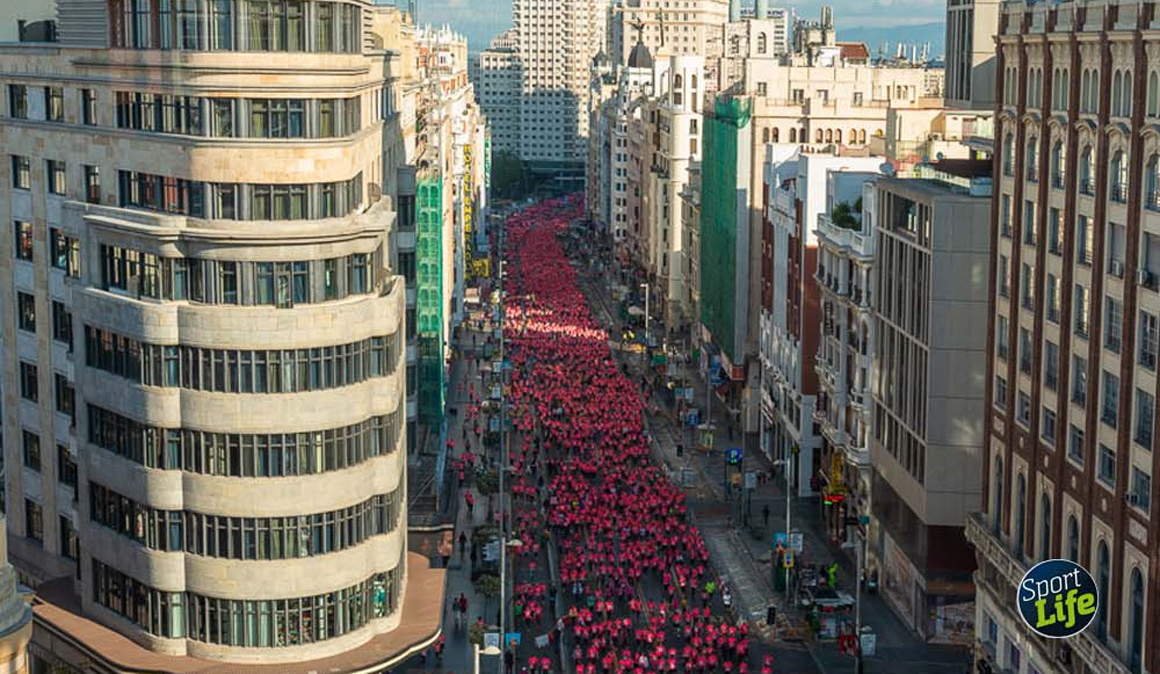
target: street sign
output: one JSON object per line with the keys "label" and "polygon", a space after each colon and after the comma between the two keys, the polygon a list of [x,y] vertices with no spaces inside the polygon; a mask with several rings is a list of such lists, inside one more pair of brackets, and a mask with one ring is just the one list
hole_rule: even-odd
{"label": "street sign", "polygon": [[733,447],[726,450],[726,459],[729,464],[740,464],[742,461],[742,448],[738,447]]}
{"label": "street sign", "polygon": [[787,544],[787,537],[785,532],[775,532],[773,538],[773,545],[775,548],[778,547],[784,548]]}
{"label": "street sign", "polygon": [[745,482],[744,486],[746,490],[752,490],[756,489],[757,485],[757,473],[754,471],[748,471],[745,475]]}
{"label": "street sign", "polygon": [[505,634],[505,639],[506,643],[510,646],[519,646],[521,641],[521,634],[518,632],[509,632]]}
{"label": "street sign", "polygon": [[736,487],[740,487],[742,484],[742,475],[739,473],[732,473],[730,476],[730,484]]}
{"label": "street sign", "polygon": [[803,545],[804,541],[802,532],[791,532],[789,535],[789,545],[790,549],[798,553],[803,552]]}
{"label": "street sign", "polygon": [[500,636],[499,632],[486,632],[484,635],[483,644],[485,649],[492,648],[499,649],[500,645]]}
{"label": "street sign", "polygon": [[874,657],[876,650],[876,633],[869,631],[869,626],[863,628],[863,632],[860,636],[860,642],[863,657]]}
{"label": "street sign", "polygon": [[787,569],[794,567],[794,556],[795,556],[793,551],[786,551],[783,557],[783,567]]}

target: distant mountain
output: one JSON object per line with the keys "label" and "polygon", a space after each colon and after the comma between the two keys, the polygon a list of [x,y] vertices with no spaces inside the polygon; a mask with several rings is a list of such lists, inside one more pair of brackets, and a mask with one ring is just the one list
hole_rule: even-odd
{"label": "distant mountain", "polygon": [[906,50],[909,55],[911,45],[917,45],[920,51],[924,43],[931,43],[928,55],[930,59],[942,59],[945,53],[945,35],[946,27],[944,21],[920,24],[891,27],[857,27],[845,29],[839,27],[837,36],[839,41],[857,41],[866,43],[872,56],[877,56],[880,48],[885,43],[888,56],[893,56],[900,42],[906,46]]}

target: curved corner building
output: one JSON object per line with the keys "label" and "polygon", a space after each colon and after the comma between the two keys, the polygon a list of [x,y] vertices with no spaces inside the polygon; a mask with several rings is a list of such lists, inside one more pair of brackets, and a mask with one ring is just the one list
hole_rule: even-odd
{"label": "curved corner building", "polygon": [[0,238],[6,498],[13,562],[38,595],[33,655],[51,663],[99,663],[98,671],[243,671],[245,664],[270,671],[376,671],[438,632],[429,616],[403,616],[404,587],[416,577],[443,592],[425,563],[409,569],[406,535],[404,284],[389,267],[393,206],[382,193],[387,59],[372,28],[371,3],[359,0],[59,0],[56,43],[0,44],[0,222],[13,230]]}

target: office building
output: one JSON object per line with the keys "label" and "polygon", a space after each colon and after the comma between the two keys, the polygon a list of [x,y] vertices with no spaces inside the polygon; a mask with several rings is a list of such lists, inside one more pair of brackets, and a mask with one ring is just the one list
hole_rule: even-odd
{"label": "office building", "polygon": [[320,670],[350,672],[389,666],[412,645],[435,639],[439,616],[426,605],[442,591],[442,574],[406,550],[404,283],[389,262],[396,220],[393,200],[384,197],[387,118],[399,109],[368,2],[305,3],[306,12],[277,17],[220,7],[181,21],[148,2],[129,13],[99,0],[61,0],[58,44],[0,45],[5,160],[0,166],[0,221],[13,232],[0,249],[0,292],[9,310],[2,325],[5,473],[10,559],[39,600],[34,609],[34,655],[46,666],[88,664],[104,671],[238,671],[275,663],[281,672]]}

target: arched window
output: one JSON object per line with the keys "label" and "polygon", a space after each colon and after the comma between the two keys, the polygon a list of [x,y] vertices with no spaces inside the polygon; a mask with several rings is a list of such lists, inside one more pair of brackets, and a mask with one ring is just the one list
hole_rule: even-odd
{"label": "arched window", "polygon": [[690,85],[694,95],[696,94],[696,90],[698,87],[698,77],[696,73],[690,75]]}
{"label": "arched window", "polygon": [[762,143],[770,143],[770,128],[762,128]]}
{"label": "arched window", "polygon": [[772,142],[777,143],[779,142],[779,130],[776,126],[772,130]]}
{"label": "arched window", "polygon": [[1120,70],[1116,70],[1113,75],[1111,95],[1112,113],[1113,116],[1118,116],[1121,114],[1120,107],[1120,103],[1123,86],[1123,76]]}
{"label": "arched window", "polygon": [[834,139],[833,138],[833,133],[832,129],[825,129],[825,143],[832,143]]}
{"label": "arched window", "polygon": [[1109,198],[1113,201],[1122,203],[1126,201],[1128,183],[1127,168],[1125,154],[1122,150],[1118,150],[1114,153],[1110,167],[1111,181],[1111,186],[1109,192]]}
{"label": "arched window", "polygon": [[1079,165],[1079,172],[1080,192],[1086,194],[1092,194],[1094,190],[1092,171],[1092,149],[1091,145],[1086,145],[1081,153]]}
{"label": "arched window", "polygon": [[757,54],[765,54],[767,51],[767,38],[766,33],[762,32],[758,34],[757,43]]}
{"label": "arched window", "polygon": [[842,142],[842,133],[841,129],[835,129],[834,132],[835,136],[834,137],[836,143],[841,144]]}
{"label": "arched window", "polygon": [[1003,462],[1001,458],[997,458],[995,466],[995,474],[992,484],[992,493],[994,502],[992,508],[992,512],[994,516],[993,523],[994,532],[998,535],[1001,530],[1003,522],[1003,481],[1004,475],[1003,466]]}
{"label": "arched window", "polygon": [[1160,155],[1153,154],[1149,159],[1146,165],[1145,177],[1145,188],[1146,194],[1145,207],[1151,210],[1160,211]]}
{"label": "arched window", "polygon": [[1160,77],[1156,71],[1149,72],[1147,91],[1147,100],[1146,115],[1154,117],[1160,115]]}
{"label": "arched window", "polygon": [[1038,180],[1038,140],[1036,136],[1031,136],[1026,145],[1026,176],[1028,180],[1033,182]]}
{"label": "arched window", "polygon": [[861,129],[858,133],[858,141],[860,145],[864,145],[866,142],[866,133],[865,129]]}
{"label": "arched window", "polygon": [[857,144],[858,134],[856,129],[850,129],[847,136],[849,144]]}
{"label": "arched window", "polygon": [[683,86],[683,78],[681,74],[677,73],[673,75],[673,90],[680,90]]}
{"label": "arched window", "polygon": [[1051,502],[1046,493],[1041,496],[1040,512],[1040,535],[1039,558],[1042,560],[1050,559],[1051,545]]}
{"label": "arched window", "polygon": [[824,134],[823,130],[819,128],[815,133],[815,142],[820,143],[824,142]]}
{"label": "arched window", "polygon": [[1008,133],[1005,137],[1003,143],[1003,165],[1002,169],[1005,176],[1013,176],[1014,156],[1014,141],[1012,133]]}
{"label": "arched window", "polygon": [[1130,585],[1131,591],[1129,637],[1129,664],[1132,671],[1137,674],[1141,673],[1145,614],[1144,584],[1141,572],[1138,568],[1133,568]]}
{"label": "arched window", "polygon": [[1079,552],[1080,548],[1079,535],[1079,529],[1077,520],[1074,515],[1070,515],[1068,522],[1068,559],[1079,564]]}
{"label": "arched window", "polygon": [[797,143],[797,131],[795,127],[791,127],[789,131],[789,143]]}
{"label": "arched window", "polygon": [[1069,106],[1070,92],[1070,82],[1067,69],[1061,69],[1060,85],[1059,90],[1059,100],[1058,109],[1063,110],[1067,110]]}
{"label": "arched window", "polygon": [[1057,140],[1052,147],[1051,162],[1051,178],[1053,187],[1061,189],[1064,187],[1066,156],[1066,146],[1062,140]]}
{"label": "arched window", "polygon": [[1125,69],[1123,76],[1123,88],[1121,94],[1120,115],[1129,118],[1132,114],[1132,95],[1133,83],[1131,73]]}
{"label": "arched window", "polygon": [[1098,93],[1099,83],[1099,73],[1097,69],[1092,69],[1091,74],[1089,94],[1088,105],[1088,111],[1092,113],[1097,112]]}
{"label": "arched window", "polygon": [[[1105,542],[1101,540],[1098,547],[1097,562],[1097,596],[1103,598],[1108,597],[1109,588],[1110,564],[1108,548]],[[1096,629],[1098,638],[1102,641],[1107,639],[1108,615],[1108,601],[1099,601],[1096,619]]]}
{"label": "arched window", "polygon": [[1013,548],[1016,554],[1019,558],[1023,558],[1025,530],[1026,502],[1026,479],[1023,474],[1019,474],[1017,479],[1016,504],[1013,514],[1015,518],[1015,528],[1013,540]]}

